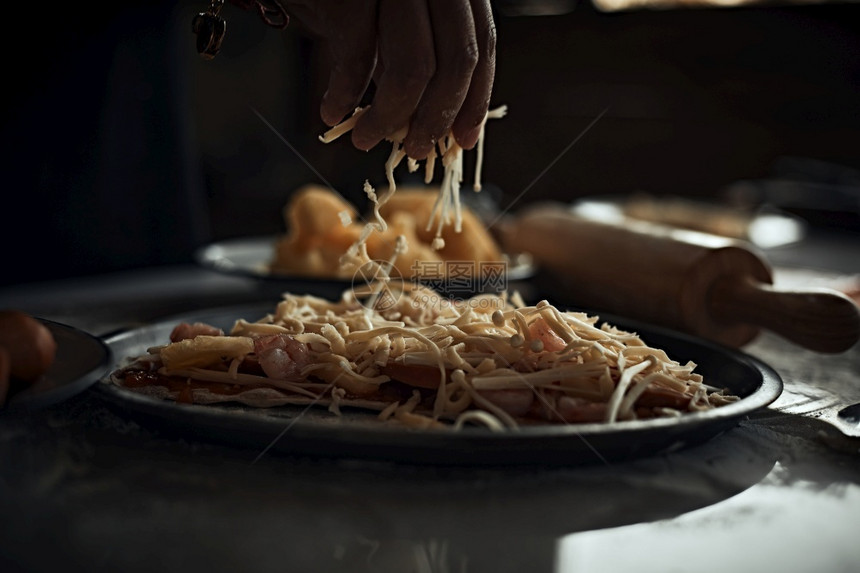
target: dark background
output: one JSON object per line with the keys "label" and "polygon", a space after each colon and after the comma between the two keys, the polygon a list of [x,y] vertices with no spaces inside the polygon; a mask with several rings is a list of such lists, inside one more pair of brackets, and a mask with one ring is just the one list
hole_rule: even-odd
{"label": "dark background", "polygon": [[[325,146],[316,139],[326,128],[319,119],[318,102],[326,77],[324,52],[295,22],[284,32],[266,27],[257,16],[227,4],[228,32],[220,56],[209,62],[197,57],[190,21],[206,2],[127,2],[77,14],[65,4],[13,7],[4,19],[22,33],[4,35],[6,102],[2,111],[3,236],[2,283],[7,284],[191,261],[195,248],[218,239],[283,232],[282,209],[292,191],[305,183],[328,183],[361,206],[363,180],[382,185],[387,147],[359,153],[344,139]],[[848,191],[847,213],[860,213],[860,146],[860,39],[857,4],[780,5],[745,8],[697,8],[603,13],[582,2],[554,15],[524,15],[515,9],[523,2],[497,2],[498,62],[493,105],[508,104],[509,116],[488,124],[484,175],[488,195],[512,212],[532,201],[642,192],[719,198],[731,183],[781,177],[793,170],[823,182],[821,202],[834,187]],[[816,223],[841,223],[831,214]]]}

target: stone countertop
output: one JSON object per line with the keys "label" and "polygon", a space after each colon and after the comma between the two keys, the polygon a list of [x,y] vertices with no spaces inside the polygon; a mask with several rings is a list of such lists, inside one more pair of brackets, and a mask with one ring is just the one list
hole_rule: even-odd
{"label": "stone countertop", "polygon": [[[825,420],[833,405],[860,402],[860,345],[838,355],[816,355],[766,332],[742,350],[776,369],[786,388],[776,403],[701,445],[667,454],[622,462],[574,467],[460,468],[266,454],[188,434],[166,433],[125,414],[88,391],[30,414],[0,414],[0,568],[4,571],[149,571],[153,569],[224,571],[508,571],[561,572],[635,570],[647,571],[855,571],[860,564],[860,547],[856,542],[856,517],[860,511],[860,439],[845,436]],[[8,288],[0,291],[1,306],[12,306],[101,336],[180,312],[276,299],[280,287],[191,267],[177,266]],[[810,281],[823,275],[809,270]]]}

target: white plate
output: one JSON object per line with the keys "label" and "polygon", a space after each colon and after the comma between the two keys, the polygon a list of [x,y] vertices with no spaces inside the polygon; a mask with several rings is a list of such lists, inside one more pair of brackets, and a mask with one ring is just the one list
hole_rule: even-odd
{"label": "white plate", "polygon": [[[306,292],[326,296],[338,297],[343,290],[351,287],[353,283],[351,279],[335,277],[328,278],[286,274],[270,271],[269,264],[273,259],[277,236],[261,236],[223,240],[205,246],[195,251],[195,259],[200,265],[218,272],[258,279],[272,283],[276,283],[296,292]],[[531,278],[536,272],[531,260],[527,255],[509,256],[505,283],[513,283]],[[463,291],[463,295],[482,293],[480,288]]]}

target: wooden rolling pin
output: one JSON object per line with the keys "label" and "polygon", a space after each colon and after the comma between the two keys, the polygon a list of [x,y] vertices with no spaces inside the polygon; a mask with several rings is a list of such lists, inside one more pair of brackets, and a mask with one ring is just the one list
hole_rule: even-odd
{"label": "wooden rolling pin", "polygon": [[834,289],[780,290],[774,287],[771,268],[753,246],[738,240],[639,221],[626,220],[622,223],[602,222],[574,214],[566,205],[549,203],[533,206],[499,227],[499,238],[506,251],[530,253],[538,267],[552,275],[564,304],[613,314],[668,327],[734,347],[739,347],[753,340],[763,328],[802,346],[821,353],[838,353],[848,349],[860,340],[860,309],[850,298]]}

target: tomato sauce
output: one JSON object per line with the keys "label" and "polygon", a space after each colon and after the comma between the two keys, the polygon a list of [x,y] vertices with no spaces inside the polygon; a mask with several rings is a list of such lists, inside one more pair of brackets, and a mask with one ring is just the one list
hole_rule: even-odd
{"label": "tomato sauce", "polygon": [[200,381],[185,377],[167,376],[155,372],[133,371],[125,372],[123,385],[128,388],[139,388],[157,385],[164,387],[172,393],[179,393],[175,401],[183,403],[193,403],[193,391],[197,389],[204,389],[216,394],[231,396],[252,388],[265,387],[265,385],[243,385]]}

